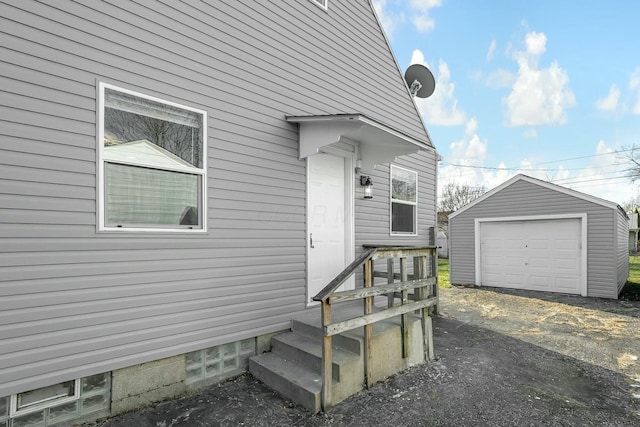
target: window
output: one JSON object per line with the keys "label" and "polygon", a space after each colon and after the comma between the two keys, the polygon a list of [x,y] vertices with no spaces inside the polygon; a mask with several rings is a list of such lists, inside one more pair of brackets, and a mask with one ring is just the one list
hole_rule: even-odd
{"label": "window", "polygon": [[391,234],[408,235],[416,235],[417,213],[417,173],[409,170],[391,165]]}
{"label": "window", "polygon": [[109,409],[110,401],[110,373],[102,373],[95,375],[60,383],[0,398],[0,426],[58,426],[75,424],[70,421],[99,412],[104,413]]}
{"label": "window", "polygon": [[321,7],[326,10],[328,9],[328,0],[311,0],[315,3]]}
{"label": "window", "polygon": [[46,405],[53,401],[60,402],[77,400],[78,391],[76,386],[80,384],[75,380],[73,380],[49,386],[22,393],[16,395],[16,412],[27,410],[36,406]]}
{"label": "window", "polygon": [[99,145],[100,159],[99,188],[100,200],[100,229],[115,230],[206,230],[206,201],[205,197],[206,169],[206,113],[201,111],[100,83],[100,114]]}

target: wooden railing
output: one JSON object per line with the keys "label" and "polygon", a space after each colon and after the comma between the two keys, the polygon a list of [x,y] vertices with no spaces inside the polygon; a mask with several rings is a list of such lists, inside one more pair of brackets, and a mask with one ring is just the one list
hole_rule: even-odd
{"label": "wooden railing", "polygon": [[[322,407],[326,412],[332,405],[332,336],[347,331],[364,326],[364,366],[365,382],[367,389],[373,384],[372,367],[372,329],[373,323],[401,315],[402,353],[405,358],[409,355],[409,337],[408,314],[413,311],[420,312],[423,335],[422,343],[425,361],[433,359],[433,348],[429,314],[429,310],[437,313],[438,296],[437,277],[437,246],[413,247],[365,246],[361,255],[312,299],[321,302],[323,332],[322,355]],[[332,304],[363,299],[363,312],[361,316],[333,323],[331,319]],[[362,288],[346,291],[335,291],[362,266],[364,267]],[[379,311],[374,311],[374,296],[387,295],[387,305]],[[386,271],[374,271],[375,260],[386,260]],[[408,274],[408,258],[413,258],[413,274]],[[375,278],[385,278],[387,283],[374,285]],[[399,271],[395,272],[396,265]]]}

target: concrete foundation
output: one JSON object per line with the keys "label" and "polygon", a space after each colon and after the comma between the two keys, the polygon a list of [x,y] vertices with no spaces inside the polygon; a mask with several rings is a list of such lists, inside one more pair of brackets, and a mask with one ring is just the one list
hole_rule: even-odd
{"label": "concrete foundation", "polygon": [[381,381],[412,366],[425,362],[422,338],[422,328],[419,316],[409,315],[408,318],[409,340],[408,358],[402,358],[402,342],[400,330],[400,319],[399,317],[374,324],[374,331],[372,338],[372,359],[373,365],[371,368],[373,383]]}
{"label": "concrete foundation", "polygon": [[186,391],[185,378],[185,355],[172,357],[121,369],[112,372],[111,413],[116,414],[144,406],[150,403],[179,395]]}

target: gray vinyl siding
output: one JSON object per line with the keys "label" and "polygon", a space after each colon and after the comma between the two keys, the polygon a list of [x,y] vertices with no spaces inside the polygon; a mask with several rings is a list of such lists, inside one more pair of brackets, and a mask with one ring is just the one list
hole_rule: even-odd
{"label": "gray vinyl siding", "polygon": [[629,275],[629,250],[628,246],[629,226],[629,218],[620,208],[617,213],[617,222],[616,226],[617,232],[616,234],[617,238],[616,242],[617,244],[616,250],[617,268],[617,291],[615,297],[619,295],[625,285]]}
{"label": "gray vinyl siding", "polygon": [[[426,143],[430,143],[368,1],[332,1],[328,13],[308,1],[150,1],[25,1],[0,2],[0,396],[288,328],[290,315],[305,308],[306,243],[305,192],[305,161],[298,159],[298,128],[284,120],[286,115],[360,113]],[[207,233],[97,233],[97,140],[97,85],[99,81],[208,112]],[[420,239],[435,215],[435,171],[428,165],[421,177]],[[357,226],[357,242],[370,241],[388,225],[388,209],[383,209],[382,225]],[[420,167],[425,157],[433,165],[433,151],[400,161]],[[376,194],[389,180],[383,172]]]}
{"label": "gray vinyl siding", "polygon": [[434,151],[430,150],[409,156],[401,156],[391,164],[417,172],[418,176],[418,206],[417,211],[418,219],[417,236],[408,236],[391,235],[390,224],[390,165],[379,166],[374,170],[361,172],[362,174],[371,176],[373,183],[373,199],[364,199],[360,196],[356,198],[355,208],[356,228],[356,249],[361,248],[363,244],[402,245],[429,245],[429,228],[435,226],[435,193],[436,189],[435,174],[436,161]]}
{"label": "gray vinyl siding", "polygon": [[449,226],[450,256],[450,282],[457,284],[475,284],[475,240],[474,219],[481,218],[512,217],[542,215],[576,214],[587,213],[587,295],[595,297],[616,298],[618,270],[616,242],[617,209],[610,208],[581,198],[548,188],[523,180],[519,180],[498,191],[451,218]]}
{"label": "gray vinyl siding", "polygon": [[[435,227],[436,215],[436,155],[435,150],[428,150],[414,155],[398,157],[392,164],[417,172],[418,180],[417,235],[391,235],[390,212],[390,165],[378,166],[373,171],[362,171],[361,174],[371,176],[373,183],[373,199],[363,199],[361,191],[359,196],[356,190],[355,209],[355,241],[356,257],[361,252],[363,245],[380,245],[421,246],[430,245],[430,228]],[[356,276],[356,287],[362,283],[362,276],[360,272]],[[386,270],[386,266],[381,265],[375,268]],[[356,181],[356,189],[360,186],[360,181]],[[408,272],[412,271],[411,264]]]}

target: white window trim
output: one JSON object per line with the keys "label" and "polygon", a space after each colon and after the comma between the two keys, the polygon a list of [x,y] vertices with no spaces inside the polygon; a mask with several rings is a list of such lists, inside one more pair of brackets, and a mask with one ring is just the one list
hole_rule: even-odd
{"label": "white window trim", "polygon": [[[417,226],[418,222],[418,172],[410,169],[394,165],[391,165],[389,171],[389,196],[390,200],[389,207],[389,223],[390,235],[397,237],[399,236],[414,237],[418,235],[418,230]],[[393,199],[393,168],[401,169],[415,175],[416,181],[416,202],[411,202]],[[393,232],[393,203],[397,203],[415,206],[414,225],[414,233]]]}
{"label": "white window trim", "polygon": [[[98,101],[97,140],[97,203],[98,231],[103,232],[150,232],[173,233],[202,233],[207,232],[207,146],[207,132],[208,128],[206,111],[176,103],[99,81],[97,97]],[[105,210],[106,204],[104,190],[105,182],[104,159],[104,123],[105,89],[111,89],[160,103],[194,112],[202,115],[203,119],[202,128],[203,143],[201,185],[200,191],[202,215],[202,228],[191,229],[187,228],[137,227],[114,227],[105,225]]]}
{"label": "white window trim", "polygon": [[319,7],[326,11],[328,10],[328,4],[329,0],[310,0]]}
{"label": "white window trim", "polygon": [[44,400],[40,402],[32,404],[27,407],[22,409],[18,409],[18,394],[11,395],[10,403],[9,418],[16,417],[40,411],[47,408],[73,402],[79,400],[80,394],[81,379],[74,379],[74,395],[58,399],[54,398]]}

